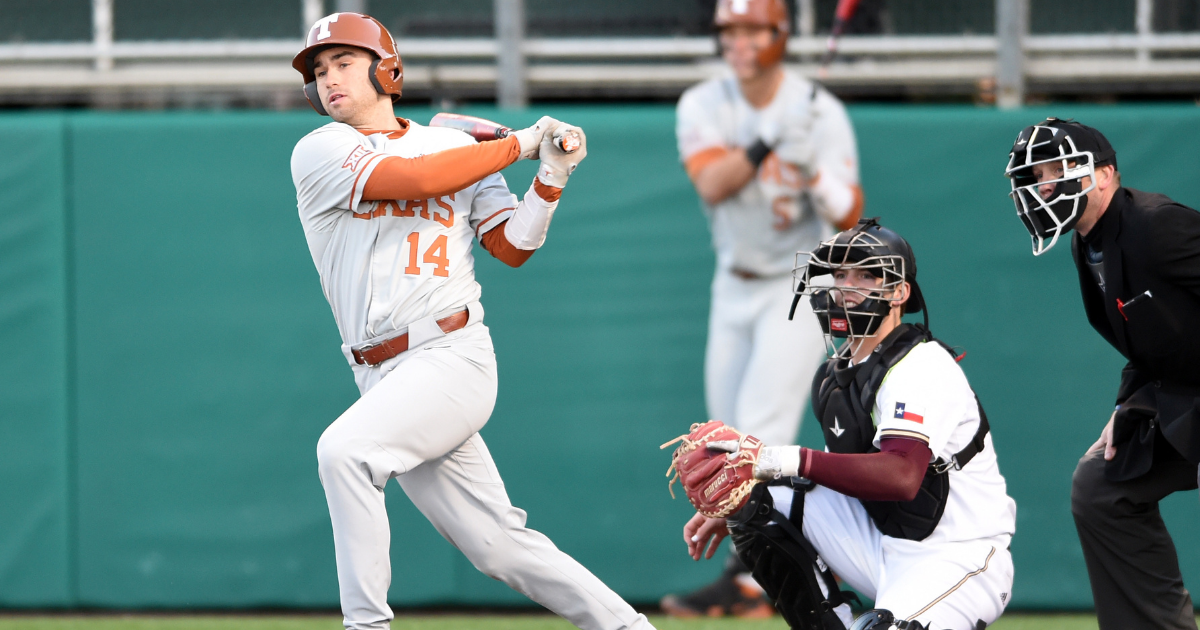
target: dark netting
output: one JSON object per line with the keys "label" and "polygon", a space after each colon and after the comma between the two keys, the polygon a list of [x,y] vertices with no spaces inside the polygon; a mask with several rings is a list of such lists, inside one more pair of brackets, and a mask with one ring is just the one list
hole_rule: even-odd
{"label": "dark netting", "polygon": [[[302,33],[300,0],[189,0],[114,0],[114,36],[120,40],[234,39],[294,38]],[[701,36],[710,34],[715,0],[590,0],[586,2],[563,2],[559,0],[526,0],[527,34],[533,37],[598,37]],[[887,34],[908,35],[987,34],[994,31],[995,1],[967,2],[960,0],[863,0],[847,27],[847,34]],[[365,0],[365,8],[398,37],[490,37],[493,33],[493,0]],[[91,39],[91,0],[0,0],[0,14],[7,18],[6,34],[0,41],[74,41]],[[1032,33],[1097,33],[1134,31],[1135,0],[1032,0],[1030,26]],[[1200,10],[1194,0],[1154,0],[1155,31],[1185,31],[1200,28]],[[837,0],[814,0],[816,34],[823,35],[830,31]],[[336,1],[324,1],[325,12],[336,10]]]}
{"label": "dark netting", "polygon": [[[301,13],[301,3],[297,0],[255,0],[249,3],[242,0],[191,0],[184,2],[177,0],[113,0],[113,27],[115,40],[229,39],[299,39],[304,32]],[[90,32],[90,7],[88,20]]]}
{"label": "dark netting", "polygon": [[4,19],[4,30],[0,38],[0,42],[9,43],[91,40],[92,36],[91,0],[39,0],[35,3],[28,0],[0,0],[0,14]]}
{"label": "dark netting", "polygon": [[[534,37],[641,36],[681,36],[710,34],[715,0],[596,0],[588,2],[564,2],[553,0],[526,0],[527,35]],[[375,0],[369,4],[368,11],[387,26],[396,37],[487,37],[493,34],[493,0],[460,0],[455,2],[453,11],[446,10],[446,2],[437,0],[406,0],[402,2]]]}

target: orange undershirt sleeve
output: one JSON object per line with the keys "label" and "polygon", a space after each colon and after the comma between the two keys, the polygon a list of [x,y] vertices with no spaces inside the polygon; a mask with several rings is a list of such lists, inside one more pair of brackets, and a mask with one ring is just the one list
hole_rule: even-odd
{"label": "orange undershirt sleeve", "polygon": [[490,141],[444,150],[414,158],[391,156],[382,159],[371,174],[363,189],[362,199],[370,201],[383,200],[435,198],[457,192],[517,161],[520,154],[520,143],[514,135],[502,140]]}
{"label": "orange undershirt sleeve", "polygon": [[730,150],[724,147],[712,147],[700,151],[687,158],[684,164],[685,170],[693,182],[704,168],[728,154]]}
{"label": "orange undershirt sleeve", "polygon": [[518,267],[525,263],[533,254],[537,250],[523,250],[515,247],[504,234],[505,228],[507,224],[507,220],[480,236],[480,242],[483,246],[492,256],[511,267]]}

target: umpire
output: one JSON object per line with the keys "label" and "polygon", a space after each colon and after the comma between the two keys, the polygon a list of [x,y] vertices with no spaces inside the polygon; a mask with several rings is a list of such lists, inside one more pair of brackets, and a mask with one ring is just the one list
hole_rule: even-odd
{"label": "umpire", "polygon": [[1020,131],[1006,170],[1018,214],[1032,237],[1035,256],[1045,252],[1073,227],[1072,250],[1088,321],[1128,362],[1122,373],[1114,411],[1098,441],[1081,457],[1073,477],[1072,508],[1088,571],[1101,630],[1135,628],[1196,629],[1192,600],[1183,583],[1175,548],[1161,517],[1157,502],[1173,492],[1197,489],[1197,465],[1200,461],[1200,336],[1193,327],[1200,318],[1200,213],[1161,195],[1122,187],[1114,149],[1100,131],[1073,121],[1051,118]]}

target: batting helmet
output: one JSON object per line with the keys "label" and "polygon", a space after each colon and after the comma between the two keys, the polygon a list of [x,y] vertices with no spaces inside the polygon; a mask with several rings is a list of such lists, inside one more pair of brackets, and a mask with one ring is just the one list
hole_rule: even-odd
{"label": "batting helmet", "polygon": [[401,59],[396,50],[394,39],[383,25],[372,17],[357,13],[343,12],[329,15],[315,22],[308,34],[305,47],[293,59],[293,67],[302,74],[305,83],[304,92],[313,108],[321,115],[329,115],[322,104],[316,86],[314,63],[316,55],[327,47],[342,45],[357,47],[371,51],[376,57],[369,71],[369,77],[379,94],[391,94],[393,102],[399,101],[403,82],[403,72]]}
{"label": "batting helmet", "polygon": [[713,25],[719,30],[732,25],[745,25],[770,27],[775,29],[775,38],[771,45],[759,52],[757,59],[758,65],[762,68],[767,68],[781,61],[786,53],[786,46],[790,28],[789,14],[785,0],[718,0]]}
{"label": "batting helmet", "polygon": [[[796,280],[793,310],[801,296],[809,296],[814,311],[832,348],[834,338],[857,339],[873,336],[891,311],[894,291],[909,283],[909,293],[902,312],[913,313],[925,310],[924,298],[916,281],[916,259],[911,247],[905,239],[892,230],[879,225],[876,218],[864,218],[855,226],[821,243],[812,253],[798,252],[794,276]],[[882,280],[877,287],[834,286],[834,273],[853,269],[864,270]],[[845,299],[848,294],[858,294],[862,299],[856,305]],[[837,354],[852,352],[851,344],[843,344]]]}
{"label": "batting helmet", "polygon": [[[1034,255],[1040,255],[1052,247],[1061,235],[1074,227],[1087,207],[1087,195],[1095,186],[1095,167],[1109,165],[1116,167],[1115,151],[1105,137],[1095,129],[1070,120],[1049,118],[1041,123],[1027,127],[1020,132],[1010,152],[1010,159],[1005,172],[1011,183],[1011,195],[1019,217],[1032,237]],[[1040,181],[1034,172],[1035,165],[1047,169],[1062,169],[1062,175]],[[1082,185],[1085,177],[1090,179],[1086,188]]]}

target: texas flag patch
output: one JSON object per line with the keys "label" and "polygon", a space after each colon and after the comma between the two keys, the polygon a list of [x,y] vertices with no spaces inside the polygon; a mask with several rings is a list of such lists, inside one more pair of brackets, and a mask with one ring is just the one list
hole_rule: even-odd
{"label": "texas flag patch", "polygon": [[908,405],[902,402],[897,402],[895,408],[894,418],[910,421],[923,424],[923,410],[912,405]]}

